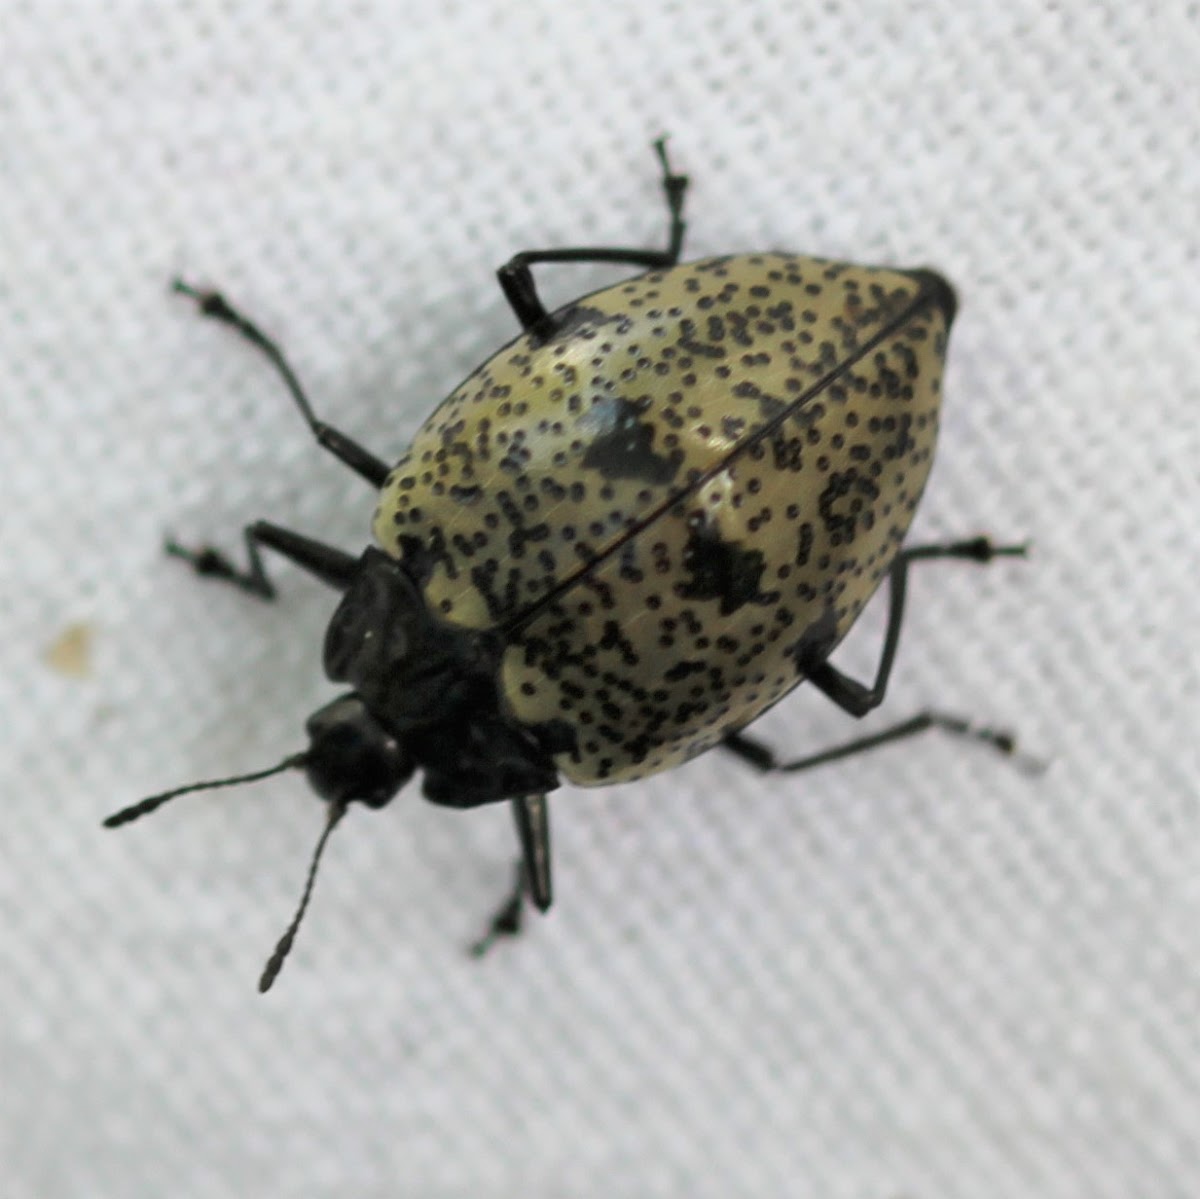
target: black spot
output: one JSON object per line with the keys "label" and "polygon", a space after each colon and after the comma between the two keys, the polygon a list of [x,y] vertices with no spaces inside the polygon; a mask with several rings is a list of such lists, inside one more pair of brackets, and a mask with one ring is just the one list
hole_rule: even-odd
{"label": "black spot", "polygon": [[663,677],[668,680],[674,682],[682,681],[691,675],[704,673],[708,667],[703,660],[682,660],[664,672]]}
{"label": "black spot", "polygon": [[762,416],[765,420],[769,421],[787,408],[787,404],[782,400],[764,393],[754,382],[744,381],[735,385],[732,390],[733,395],[738,398],[752,399],[758,402]]}
{"label": "black spot", "polygon": [[796,566],[802,567],[808,564],[814,540],[814,530],[811,522],[805,521],[800,527],[798,538],[797,552],[794,560]]}
{"label": "black spot", "polygon": [[654,428],[640,421],[637,406],[622,398],[606,398],[594,403],[591,408],[578,422],[580,428],[592,436],[582,460],[583,467],[597,470],[607,479],[633,479],[659,485],[671,482],[676,477],[683,455],[677,452],[669,456],[658,455],[653,451]]}
{"label": "black spot", "polygon": [[776,593],[764,594],[758,591],[765,565],[762,552],[722,541],[716,530],[707,524],[698,524],[692,531],[684,551],[683,566],[689,577],[685,582],[676,585],[676,594],[685,599],[719,599],[721,615],[728,615],[747,603],[769,601]]}
{"label": "black spot", "polygon": [[557,311],[551,317],[552,326],[548,332],[538,339],[539,344],[552,344],[568,339],[584,327],[597,328],[613,322],[619,318],[607,314],[601,310],[581,305],[571,305]]}
{"label": "black spot", "polygon": [[510,552],[514,558],[520,558],[524,556],[525,545],[529,542],[533,542],[545,540],[550,537],[550,527],[543,522],[533,526],[521,526],[513,529],[509,535],[508,542]]}
{"label": "black spot", "polygon": [[694,321],[685,318],[680,324],[680,338],[677,344],[685,352],[696,356],[720,359],[725,357],[725,350],[719,345],[699,340],[697,327]]}
{"label": "black spot", "polygon": [[619,574],[624,581],[635,583],[641,583],[644,578],[644,572],[638,565],[638,548],[636,540],[628,540],[621,549],[619,563]]}
{"label": "black spot", "polygon": [[728,331],[730,338],[740,346],[749,347],[753,345],[753,339],[748,330],[748,321],[746,316],[739,312],[734,311],[727,314]]}
{"label": "black spot", "polygon": [[449,490],[449,496],[454,502],[465,505],[472,505],[480,499],[483,493],[482,487],[478,485],[467,485],[453,484]]}
{"label": "black spot", "polygon": [[626,759],[632,764],[639,764],[645,760],[652,748],[656,748],[659,743],[652,738],[649,729],[626,741],[624,748]]}
{"label": "black spot", "polygon": [[779,471],[798,472],[804,468],[803,454],[806,439],[799,437],[787,437],[779,427],[770,432],[768,441],[772,454],[775,469]]}
{"label": "black spot", "polygon": [[488,559],[482,564],[472,567],[469,573],[471,581],[484,599],[490,615],[495,621],[512,612],[517,607],[521,578],[520,571],[514,567],[510,567],[501,589],[497,587],[498,577],[500,573],[499,565],[495,559]]}
{"label": "black spot", "polygon": [[499,464],[499,468],[507,473],[518,476],[524,476],[526,466],[532,456],[529,450],[514,439],[514,443],[509,446]]}
{"label": "black spot", "polygon": [[879,496],[879,488],[871,479],[860,474],[856,468],[852,467],[845,471],[831,473],[828,483],[818,499],[818,509],[826,530],[831,536],[840,539],[840,544],[850,544],[856,536],[860,520],[867,528],[874,519],[869,507]]}
{"label": "black spot", "polygon": [[448,548],[444,534],[441,528],[433,528],[430,533],[425,543],[424,550],[431,562],[440,562],[445,568],[450,578],[458,578],[458,567],[454,556]]}

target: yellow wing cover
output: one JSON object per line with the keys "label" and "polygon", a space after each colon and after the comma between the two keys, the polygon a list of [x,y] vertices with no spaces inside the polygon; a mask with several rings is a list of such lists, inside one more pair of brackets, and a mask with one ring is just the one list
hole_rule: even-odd
{"label": "yellow wing cover", "polygon": [[505,629],[509,642],[499,686],[515,717],[527,722],[565,719],[577,729],[577,746],[557,761],[566,778],[591,785],[641,777],[693,757],[751,721],[803,679],[805,661],[826,655],[845,634],[886,573],[907,531],[932,463],[951,294],[935,275],[854,266],[781,253],[706,260],[652,273],[585,297],[557,314],[558,332],[545,342],[523,335],[478,368],[428,419],[382,489],[374,533],[385,551],[403,558],[407,538],[417,539],[435,563],[424,592],[430,611],[456,626]]}

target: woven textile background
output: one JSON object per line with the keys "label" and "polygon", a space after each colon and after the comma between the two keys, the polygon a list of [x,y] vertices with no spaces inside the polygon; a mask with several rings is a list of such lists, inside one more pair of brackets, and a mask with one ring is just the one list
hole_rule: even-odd
{"label": "woven textile background", "polygon": [[[1200,1193],[1200,535],[1200,14],[1194,4],[754,3],[181,3],[10,1],[4,9],[0,310],[0,797],[0,1192],[9,1197],[783,1197],[833,1199],[1192,1199]],[[160,553],[164,532],[240,551],[240,527],[261,516],[357,551],[368,537],[370,490],[318,450],[262,358],[166,291],[173,273],[220,286],[283,341],[322,415],[392,459],[443,394],[516,329],[492,273],[516,249],[573,244],[660,244],[665,222],[650,141],[667,131],[677,167],[690,173],[688,255],[771,248],[942,269],[960,290],[939,456],[915,534],[1032,540],[1029,561],[917,569],[889,702],[861,727],[804,688],[766,717],[761,735],[799,754],[934,705],[1014,730],[1051,768],[1034,779],[989,750],[934,735],[807,775],[766,781],[719,755],[634,786],[554,795],[557,903],[524,937],[475,962],[465,952],[509,882],[514,842],[505,810],[439,811],[410,789],[381,814],[354,810],[332,842],[306,927],[276,990],[261,999],[254,982],[296,899],[322,814],[299,776],[184,801],[118,834],[98,827],[114,807],[177,783],[263,767],[302,745],[303,718],[333,693],[319,666],[333,595],[277,560],[274,607],[198,579]],[[573,266],[541,275],[552,302],[621,277],[622,271]],[[869,675],[883,625],[875,604],[837,661]]]}

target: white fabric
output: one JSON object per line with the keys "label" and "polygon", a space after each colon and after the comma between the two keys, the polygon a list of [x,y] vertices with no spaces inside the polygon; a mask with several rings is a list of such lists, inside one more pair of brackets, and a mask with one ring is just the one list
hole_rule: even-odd
{"label": "white fabric", "polygon": [[[3,30],[2,536],[0,1191],[13,1199],[88,1196],[844,1196],[856,1199],[1182,1199],[1200,1194],[1200,838],[1198,729],[1200,24],[1195,5],[726,3],[310,4],[58,3],[8,5]],[[322,814],[299,776],[184,801],[118,834],[98,828],[108,811],[158,788],[266,765],[302,744],[302,719],[332,693],[319,668],[331,594],[275,560],[276,607],[197,580],[159,552],[163,532],[240,551],[240,527],[261,516],[356,550],[366,542],[372,494],[316,448],[263,360],[166,291],[172,273],[220,286],[282,340],[323,415],[390,459],[441,396],[514,330],[492,271],[517,248],[661,242],[665,223],[650,140],[665,130],[678,168],[690,172],[688,254],[771,247],[943,269],[960,290],[941,443],[917,533],[1033,540],[1029,562],[916,569],[892,694],[867,731],[931,704],[1012,729],[1053,767],[1033,780],[988,750],[933,736],[808,775],[764,782],[721,756],[636,786],[554,796],[557,907],[480,963],[463,952],[510,881],[513,839],[506,811],[442,812],[409,791],[381,814],[355,810],[332,841],[307,924],[275,992],[258,997],[256,975],[295,902]],[[860,731],[817,694],[796,694],[760,730],[782,750],[818,749]],[[838,661],[869,674],[882,623],[877,604]],[[577,266],[541,275],[551,300],[621,275]],[[90,636],[90,660],[47,651],[77,624]]]}

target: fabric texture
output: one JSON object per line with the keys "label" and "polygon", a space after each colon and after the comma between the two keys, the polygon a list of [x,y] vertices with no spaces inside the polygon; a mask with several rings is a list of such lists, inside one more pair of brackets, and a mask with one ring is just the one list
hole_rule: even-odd
{"label": "fabric texture", "polygon": [[[209,4],[116,0],[104,5],[10,3],[4,22],[0,493],[0,790],[6,803],[0,875],[0,1189],[13,1199],[95,1196],[757,1196],[871,1199],[1183,1199],[1200,1194],[1200,651],[1195,584],[1200,576],[1200,304],[1200,18],[1194,4],[1100,5],[677,3]],[[279,984],[263,999],[254,983],[297,898],[322,813],[298,775],[184,800],[119,833],[99,821],[140,794],[267,766],[303,746],[303,719],[334,693],[319,664],[333,594],[275,559],[276,605],[197,579],[161,552],[164,534],[241,554],[241,527],[260,516],[357,552],[370,534],[371,490],[318,450],[262,356],[167,291],[172,276],[221,288],[282,342],[322,417],[394,460],[439,398],[516,330],[493,273],[516,250],[541,246],[661,244],[666,224],[650,142],[662,132],[691,183],[686,256],[775,247],[857,261],[937,266],[959,289],[940,444],[914,540],[988,534],[1033,545],[1027,561],[917,566],[888,703],[860,725],[802,688],[755,728],[785,755],[812,751],[932,707],[1008,730],[1050,769],[1034,777],[990,749],[934,734],[794,778],[765,779],[716,754],[636,785],[553,795],[556,907],[480,961],[465,952],[510,883],[515,841],[505,810],[440,811],[409,789],[384,812],[352,811],[331,841],[311,909]],[[869,678],[884,624],[878,601],[837,656],[842,669]],[[551,303],[622,277],[590,265],[539,273]]]}

